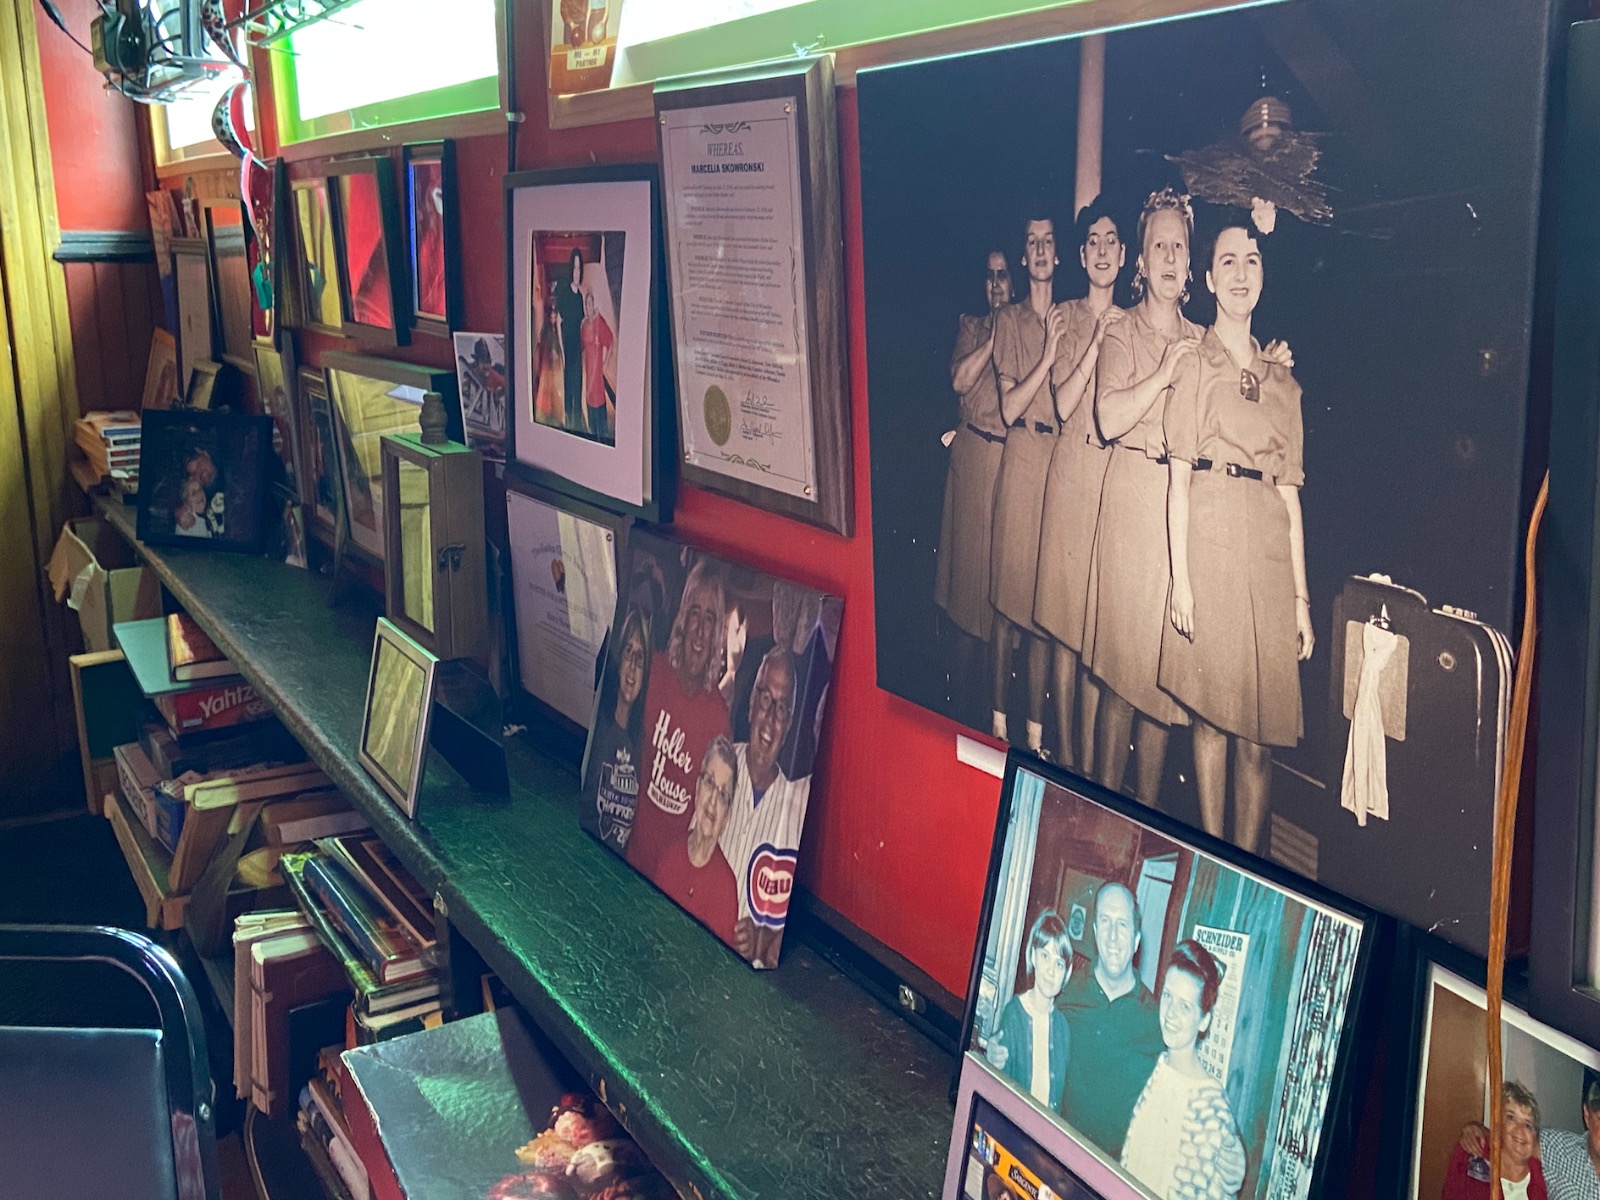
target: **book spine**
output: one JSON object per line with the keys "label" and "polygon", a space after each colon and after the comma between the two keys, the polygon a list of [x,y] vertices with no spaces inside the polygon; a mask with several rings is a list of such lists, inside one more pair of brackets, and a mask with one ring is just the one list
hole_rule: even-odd
{"label": "book spine", "polygon": [[333,880],[321,859],[314,858],[306,864],[304,876],[309,889],[319,899],[343,930],[374,972],[381,979],[381,970],[386,960],[384,952],[360,919],[350,900]]}
{"label": "book spine", "polygon": [[386,927],[381,916],[360,892],[360,888],[333,860],[319,856],[308,862],[306,871],[309,884],[326,898],[336,920],[340,921],[371,964],[378,978],[385,983],[417,972],[416,964],[419,954],[396,930]]}
{"label": "book spine", "polygon": [[286,855],[280,860],[279,867],[286,884],[317,935],[340,962],[350,980],[359,1000],[379,988],[378,982],[364,961],[330,919],[307,886],[303,872],[310,855]]}

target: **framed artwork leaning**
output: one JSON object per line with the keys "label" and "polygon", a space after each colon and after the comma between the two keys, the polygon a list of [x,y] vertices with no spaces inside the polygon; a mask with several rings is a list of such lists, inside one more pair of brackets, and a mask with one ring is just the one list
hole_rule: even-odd
{"label": "framed artwork leaning", "polygon": [[269,484],[268,457],[271,453],[271,424],[269,418],[239,413],[174,409],[143,414],[141,437],[141,484],[138,497],[137,532],[140,542],[197,549],[260,553],[266,536],[265,508]]}
{"label": "framed artwork leaning", "polygon": [[582,808],[584,826],[755,968],[772,968],[778,961],[811,790],[823,738],[823,715],[842,616],[843,600],[634,526],[618,571],[615,613],[585,760]]}
{"label": "framed artwork leaning", "polygon": [[337,426],[325,371],[303,366],[299,372],[299,390],[304,402],[305,424],[303,431],[303,450],[308,492],[305,501],[308,531],[313,538],[330,549],[338,545],[344,533],[345,513],[339,462]]}
{"label": "framed artwork leaning", "polygon": [[454,143],[447,141],[406,145],[402,150],[405,219],[411,298],[412,327],[419,332],[447,337],[460,321],[460,253]]}
{"label": "framed artwork leaning", "polygon": [[222,198],[206,202],[203,207],[213,292],[215,296],[221,336],[220,353],[248,360],[254,337],[250,273],[244,215],[238,198]]}
{"label": "framed artwork leaning", "polygon": [[457,332],[453,336],[464,431],[467,444],[481,453],[488,462],[504,463],[506,458],[507,430],[507,405],[506,340],[503,334]]}
{"label": "framed artwork leaning", "polygon": [[1014,752],[1008,760],[964,1020],[963,1049],[985,1056],[1018,1095],[1031,1097],[1057,1126],[1137,1185],[1134,1195],[1166,1198],[1182,1179],[1200,1195],[1236,1195],[1246,1200],[1311,1196],[1329,1162],[1327,1125],[1340,1108],[1357,1033],[1361,987],[1372,948],[1371,920],[1365,911],[1122,799]]}
{"label": "framed artwork leaning", "polygon": [[378,618],[376,628],[357,759],[406,817],[414,817],[426,764],[438,660],[386,618]]}
{"label": "framed artwork leaning", "polygon": [[[883,689],[1072,768],[1075,772],[1481,955],[1487,951],[1493,810],[1505,745],[1523,532],[1545,464],[1537,395],[1536,273],[1552,47],[1561,54],[1570,4],[1536,0],[1503,26],[1493,0],[1392,5],[1379,0],[1293,0],[874,70],[858,74],[878,682]],[[1469,222],[1435,185],[1473,197]],[[1466,103],[1448,93],[1464,77],[1476,82]],[[1422,59],[1398,49],[1428,38]]]}
{"label": "framed artwork leaning", "polygon": [[507,365],[513,410],[508,472],[616,512],[655,521],[670,521],[676,447],[659,298],[662,274],[656,232],[660,224],[657,168],[645,164],[526,172],[505,176],[508,277]]}
{"label": "framed artwork leaning", "polygon": [[141,401],[141,412],[169,408],[176,404],[180,395],[178,387],[179,370],[176,338],[164,329],[157,327],[153,331]]}
{"label": "framed artwork leaning", "polygon": [[217,352],[215,312],[207,243],[203,238],[172,238],[173,271],[179,307],[178,352],[179,356],[178,395],[187,395],[191,374],[196,363],[213,359]]}
{"label": "framed artwork leaning", "polygon": [[327,185],[333,201],[335,255],[345,334],[382,345],[404,345],[409,341],[410,318],[402,228],[391,159],[385,155],[334,161],[327,166]]}
{"label": "framed artwork leaning", "polygon": [[325,176],[291,178],[288,185],[293,229],[295,313],[299,325],[312,331],[340,336],[344,335],[345,309],[339,278],[338,255],[330,183]]}

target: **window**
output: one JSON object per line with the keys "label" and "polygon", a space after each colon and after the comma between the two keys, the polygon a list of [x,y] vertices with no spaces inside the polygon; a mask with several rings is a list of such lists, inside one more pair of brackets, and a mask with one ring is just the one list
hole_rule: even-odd
{"label": "window", "polygon": [[[169,103],[151,106],[151,127],[158,168],[183,163],[198,157],[226,153],[213,136],[211,122],[213,112],[222,95],[231,87],[243,79],[242,70],[230,65],[217,76],[191,85]],[[246,129],[255,129],[255,109],[252,97],[247,96],[245,106]]]}
{"label": "window", "polygon": [[498,39],[495,0],[361,0],[333,17],[311,24],[291,36],[286,47],[273,47],[272,65],[280,141],[285,145],[337,133],[429,118],[497,109],[500,104]]}

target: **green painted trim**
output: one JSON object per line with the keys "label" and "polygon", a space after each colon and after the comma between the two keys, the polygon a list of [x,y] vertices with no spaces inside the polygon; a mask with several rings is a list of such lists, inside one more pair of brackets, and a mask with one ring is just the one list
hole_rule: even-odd
{"label": "green painted trim", "polygon": [[498,109],[500,105],[499,76],[494,75],[408,96],[303,120],[298,116],[299,104],[293,57],[287,54],[273,55],[272,67],[274,100],[281,145],[290,145],[340,133],[422,120]]}

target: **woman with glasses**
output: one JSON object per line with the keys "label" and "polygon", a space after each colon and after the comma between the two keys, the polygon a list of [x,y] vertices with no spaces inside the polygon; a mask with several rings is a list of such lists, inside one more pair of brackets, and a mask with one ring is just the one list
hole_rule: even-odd
{"label": "woman with glasses", "polygon": [[1162,642],[1160,685],[1191,714],[1197,788],[1204,827],[1216,837],[1224,834],[1230,742],[1233,749],[1235,843],[1260,853],[1270,807],[1271,747],[1296,745],[1303,733],[1299,666],[1314,650],[1299,488],[1304,483],[1301,390],[1285,364],[1268,358],[1251,334],[1252,316],[1261,295],[1264,271],[1258,236],[1242,223],[1230,223],[1217,232],[1204,281],[1216,300],[1216,322],[1205,333],[1194,359],[1181,370],[1166,409],[1166,437],[1170,455],[1167,515],[1171,536],[1170,622]]}
{"label": "woman with glasses", "polygon": [[1137,303],[1106,333],[1099,357],[1095,413],[1101,436],[1113,445],[1102,491],[1085,617],[1083,663],[1103,685],[1096,719],[1095,776],[1104,786],[1121,791],[1133,739],[1137,754],[1137,782],[1132,793],[1144,803],[1154,805],[1160,789],[1170,727],[1187,721],[1184,709],[1157,684],[1169,579],[1167,539],[1165,409],[1178,366],[1195,352],[1202,330],[1183,316],[1180,306],[1187,297],[1193,224],[1188,198],[1168,188],[1149,195],[1137,223],[1139,251],[1133,288]]}

